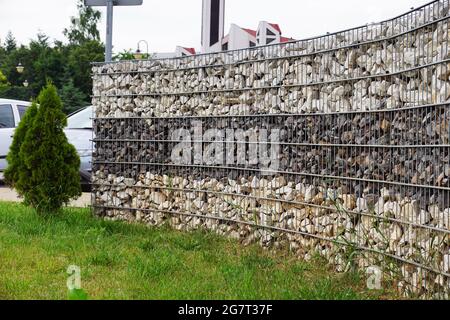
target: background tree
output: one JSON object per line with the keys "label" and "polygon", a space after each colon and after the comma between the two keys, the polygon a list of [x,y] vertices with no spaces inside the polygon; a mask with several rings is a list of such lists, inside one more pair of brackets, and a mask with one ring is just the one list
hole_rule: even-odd
{"label": "background tree", "polygon": [[68,115],[72,113],[85,106],[88,99],[84,93],[78,88],[74,85],[73,81],[70,77],[68,80],[63,83],[62,89],[59,90],[61,99],[63,102],[63,111]]}
{"label": "background tree", "polygon": [[[89,7],[85,7],[82,1],[78,1],[78,15],[71,18],[71,26],[63,31],[69,42],[65,43],[58,41],[51,41],[48,36],[40,32],[32,39],[28,45],[18,45],[11,31],[0,46],[0,70],[11,85],[0,87],[0,97],[28,101],[37,96],[48,80],[52,81],[61,94],[64,106],[64,112],[68,113],[91,104],[90,97],[92,93],[91,62],[104,60],[104,46],[100,41],[97,25],[101,16],[100,12]],[[22,74],[18,73],[16,67],[20,63],[26,68]],[[25,79],[29,84],[28,88],[23,86]]]}
{"label": "background tree", "polygon": [[56,213],[64,205],[81,195],[81,190],[79,173],[80,159],[74,146],[69,143],[63,130],[67,125],[67,117],[62,111],[62,102],[58,96],[56,87],[49,83],[41,92],[38,98],[39,108],[27,131],[19,153],[19,159],[26,169],[26,176],[19,172],[20,180],[22,184],[20,195],[24,197],[25,203],[36,209],[38,213]]}
{"label": "background tree", "polygon": [[[87,98],[88,99],[92,93],[92,79],[91,75],[92,71],[92,67],[91,63],[95,61],[104,61],[104,45],[96,41],[90,41],[81,45],[71,46],[68,53],[65,71],[68,76],[73,79],[74,86],[84,93]],[[85,102],[90,103],[90,100]]]}
{"label": "background tree", "polygon": [[133,51],[130,49],[128,50],[124,50],[121,52],[117,54],[112,57],[114,61],[120,61],[133,60],[135,59]]}
{"label": "background tree", "polygon": [[16,49],[17,48],[17,44],[15,39],[11,31],[8,31],[5,41],[5,48],[7,52],[10,52]]}
{"label": "background tree", "polygon": [[[134,51],[131,49],[127,50],[124,50],[121,52],[117,54],[112,57],[114,61],[120,61],[135,60]],[[142,55],[142,59],[149,59],[151,58],[151,54],[143,53]]]}
{"label": "background tree", "polygon": [[79,0],[77,5],[78,9],[78,17],[71,17],[71,26],[63,32],[69,41],[67,56],[67,61],[65,65],[65,77],[72,79],[73,84],[66,82],[65,94],[63,94],[63,99],[65,110],[72,110],[75,108],[68,105],[73,101],[68,100],[69,96],[66,94],[69,90],[78,89],[77,96],[75,100],[79,103],[81,97],[83,97],[85,106],[90,104],[89,98],[92,93],[91,62],[100,61],[104,61],[104,55],[105,47],[100,41],[100,34],[97,25],[101,17],[101,13],[91,7],[84,6],[83,1]]}
{"label": "background tree", "polygon": [[77,6],[79,15],[76,17],[71,17],[71,27],[64,29],[63,34],[67,37],[71,44],[80,45],[84,44],[84,43],[93,41],[100,42],[100,35],[98,30],[97,25],[101,17],[101,13],[91,7],[88,7],[83,4],[83,1],[79,0]]}
{"label": "background tree", "polygon": [[10,86],[9,82],[8,82],[6,77],[1,71],[0,69],[0,90],[4,89]]}

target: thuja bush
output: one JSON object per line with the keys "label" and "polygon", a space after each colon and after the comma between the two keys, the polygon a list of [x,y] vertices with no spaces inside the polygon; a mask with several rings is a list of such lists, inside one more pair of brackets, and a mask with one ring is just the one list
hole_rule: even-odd
{"label": "thuja bush", "polygon": [[22,184],[24,176],[26,178],[30,173],[19,156],[20,149],[23,143],[27,131],[31,126],[32,122],[36,115],[38,110],[37,103],[34,101],[30,107],[27,110],[16,129],[10,149],[6,159],[7,159],[8,166],[4,173],[5,182],[12,187],[16,189],[19,193],[23,194],[26,186]]}
{"label": "thuja bush", "polygon": [[49,83],[41,92],[38,98],[39,107],[32,107],[27,113],[30,119],[24,126],[25,136],[19,129],[15,134],[14,140],[20,145],[17,157],[17,149],[10,148],[10,157],[13,161],[8,169],[8,177],[17,191],[24,199],[24,203],[34,208],[40,213],[56,213],[63,206],[81,195],[81,190],[79,173],[80,159],[74,146],[69,143],[63,130],[67,124],[67,119],[62,110],[62,103],[57,93],[56,87]]}

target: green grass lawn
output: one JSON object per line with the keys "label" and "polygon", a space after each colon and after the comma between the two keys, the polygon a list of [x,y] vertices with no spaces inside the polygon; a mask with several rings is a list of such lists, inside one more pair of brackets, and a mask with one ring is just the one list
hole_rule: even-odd
{"label": "green grass lawn", "polygon": [[92,217],[88,209],[66,209],[60,217],[43,218],[36,215],[34,211],[19,204],[0,203],[0,299],[68,299],[66,283],[68,275],[66,271],[69,265],[76,265],[81,268],[82,286],[90,299],[376,299],[385,294],[370,292],[365,289],[365,280],[355,274],[339,275],[330,270],[323,261],[303,262],[286,253],[270,253],[256,246],[244,247],[233,241],[206,232],[183,233],[164,228],[155,228],[103,221]]}

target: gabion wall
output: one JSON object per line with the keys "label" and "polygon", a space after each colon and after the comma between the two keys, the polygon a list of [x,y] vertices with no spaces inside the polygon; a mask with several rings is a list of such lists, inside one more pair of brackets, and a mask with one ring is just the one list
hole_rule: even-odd
{"label": "gabion wall", "polygon": [[[247,243],[258,242],[263,246],[279,248],[286,247],[307,260],[317,253],[323,255],[341,272],[357,266],[363,271],[382,270],[384,283],[392,283],[406,296],[448,299],[450,290],[450,109],[449,1],[437,1],[392,20],[321,37],[287,44],[174,59],[97,64],[94,69],[95,138],[93,204],[97,215],[110,219],[142,222],[151,225],[169,224],[180,230],[205,228]],[[261,143],[264,132],[278,132],[278,140]],[[174,149],[185,146],[180,155],[182,162],[174,161]],[[258,138],[258,154],[251,146],[251,136]],[[212,161],[203,161],[206,153],[214,156]],[[201,133],[214,132],[210,141]]]}

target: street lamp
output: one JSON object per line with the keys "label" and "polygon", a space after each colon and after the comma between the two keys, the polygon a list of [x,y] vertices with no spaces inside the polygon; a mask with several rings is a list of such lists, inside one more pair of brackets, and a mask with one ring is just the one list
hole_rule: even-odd
{"label": "street lamp", "polygon": [[25,68],[24,68],[20,62],[19,63],[16,67],[17,72],[20,74],[21,74],[23,73]]}
{"label": "street lamp", "polygon": [[140,45],[142,42],[146,44],[146,57],[150,56],[149,55],[149,50],[148,52],[149,47],[148,42],[144,40],[140,40],[137,45],[137,49],[135,53],[133,54],[135,59],[138,60],[139,60],[143,59],[144,55],[141,51],[140,49]]}
{"label": "street lamp", "polygon": [[29,85],[29,83],[26,79],[23,83],[23,85],[26,89]]}

